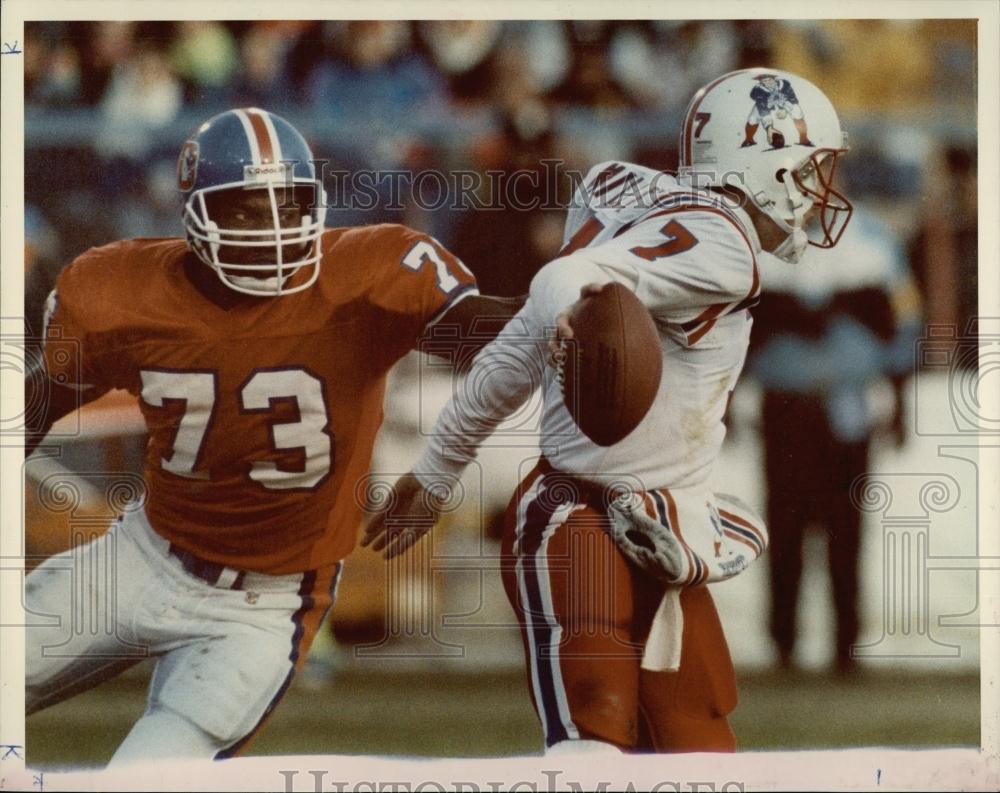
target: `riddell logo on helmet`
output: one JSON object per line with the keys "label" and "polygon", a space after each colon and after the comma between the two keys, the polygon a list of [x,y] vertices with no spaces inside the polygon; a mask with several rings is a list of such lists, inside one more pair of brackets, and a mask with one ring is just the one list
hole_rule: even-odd
{"label": "riddell logo on helmet", "polygon": [[244,165],[244,182],[251,183],[262,183],[292,181],[292,163],[280,162],[257,165]]}

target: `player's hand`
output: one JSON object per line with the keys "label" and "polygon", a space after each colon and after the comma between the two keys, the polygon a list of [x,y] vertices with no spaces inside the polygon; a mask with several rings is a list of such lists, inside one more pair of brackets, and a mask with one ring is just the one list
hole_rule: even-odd
{"label": "player's hand", "polygon": [[[553,338],[549,340],[548,344],[550,352],[550,361],[552,365],[558,367],[564,354],[562,350],[562,341],[573,338],[573,332],[569,319],[576,304],[574,304],[556,316],[556,332]],[[607,284],[591,283],[583,286],[580,291],[580,300],[593,296],[599,293]]]}
{"label": "player's hand", "polygon": [[437,521],[442,507],[447,498],[438,493],[425,489],[411,472],[399,479],[386,500],[386,508],[376,515],[369,524],[361,540],[362,547],[371,546],[374,552],[384,551],[384,559],[390,559],[405,552],[431,529]]}

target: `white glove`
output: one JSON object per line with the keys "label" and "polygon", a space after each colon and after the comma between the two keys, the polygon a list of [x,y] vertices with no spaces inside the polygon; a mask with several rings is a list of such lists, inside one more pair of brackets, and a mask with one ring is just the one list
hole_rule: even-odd
{"label": "white glove", "polygon": [[688,581],[691,575],[691,561],[682,544],[672,532],[658,520],[651,518],[646,512],[644,498],[641,494],[633,492],[620,496],[611,503],[608,510],[612,535],[620,551],[639,568],[672,585],[682,584]]}
{"label": "white glove", "polygon": [[723,581],[740,573],[762,553],[768,542],[767,532],[763,522],[750,507],[732,496],[715,492],[709,497],[677,502],[674,530],[656,517],[655,501],[670,494],[631,492],[620,496],[608,506],[609,530],[622,554],[640,569],[671,585],[686,586]]}

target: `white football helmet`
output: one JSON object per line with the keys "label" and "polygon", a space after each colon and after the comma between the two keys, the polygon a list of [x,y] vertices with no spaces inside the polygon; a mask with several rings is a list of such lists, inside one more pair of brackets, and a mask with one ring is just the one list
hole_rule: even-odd
{"label": "white football helmet", "polygon": [[[848,151],[846,138],[831,102],[814,84],[789,72],[755,67],[725,74],[698,91],[688,106],[680,136],[679,176],[700,187],[727,187],[734,188],[789,235],[773,253],[786,261],[797,262],[808,243],[827,249],[836,245],[853,211],[851,203],[832,186],[837,158]],[[815,214],[819,223],[809,223]]]}

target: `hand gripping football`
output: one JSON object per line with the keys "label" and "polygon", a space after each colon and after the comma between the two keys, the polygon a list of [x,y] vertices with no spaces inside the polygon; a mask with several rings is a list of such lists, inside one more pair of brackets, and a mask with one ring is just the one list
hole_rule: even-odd
{"label": "hand gripping football", "polygon": [[572,309],[568,322],[573,331],[573,338],[563,342],[563,396],[567,409],[583,433],[599,446],[610,446],[622,440],[634,430],[649,410],[658,392],[662,371],[662,354],[659,335],[651,315],[641,301],[627,287],[616,283],[605,286],[600,292],[582,299]]}

